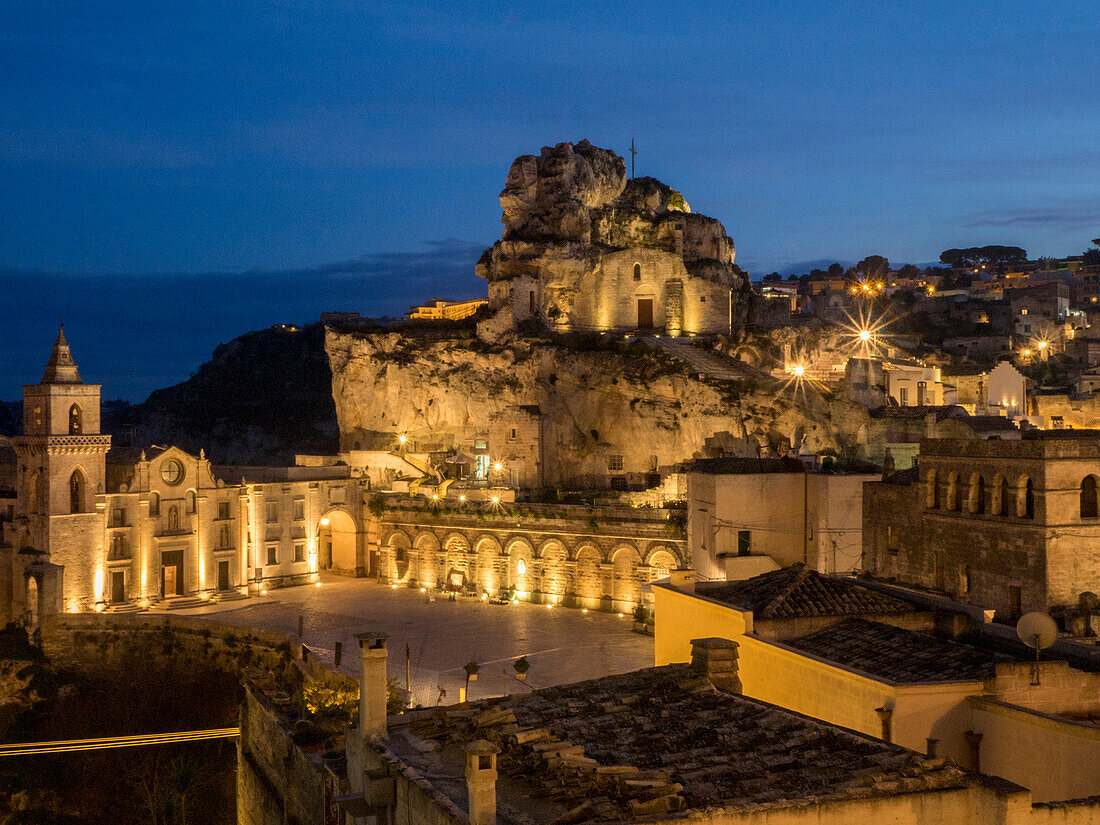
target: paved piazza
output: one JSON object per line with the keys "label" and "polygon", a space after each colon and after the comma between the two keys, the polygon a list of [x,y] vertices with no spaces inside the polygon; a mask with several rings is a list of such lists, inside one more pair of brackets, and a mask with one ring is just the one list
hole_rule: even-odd
{"label": "paved piazza", "polygon": [[[390,587],[371,580],[324,576],[321,588],[310,585],[273,590],[255,600],[179,611],[177,615],[189,615],[296,635],[299,615],[304,617],[303,642],[321,659],[332,664],[337,640],[344,646],[340,670],[358,676],[358,648],[353,634],[370,630],[388,633],[389,675],[404,684],[406,642],[410,652],[411,687],[416,701],[424,705],[440,704],[440,689],[447,691],[441,703],[456,703],[465,678],[463,666],[473,658],[481,667],[477,681],[470,684],[470,699],[509,693],[629,671],[653,665],[653,638],[633,632],[630,616],[529,604],[494,605],[467,597],[451,603],[444,597],[431,602],[417,590]],[[526,683],[514,679],[513,659],[525,654],[531,664]]]}

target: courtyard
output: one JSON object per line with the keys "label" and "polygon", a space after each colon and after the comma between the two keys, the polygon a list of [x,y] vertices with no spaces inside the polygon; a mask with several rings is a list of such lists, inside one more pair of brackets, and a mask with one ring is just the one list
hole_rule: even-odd
{"label": "courtyard", "polygon": [[[334,664],[336,643],[342,643],[341,671],[358,676],[358,647],[353,634],[378,630],[388,635],[388,674],[404,688],[407,644],[411,693],[415,702],[424,705],[456,703],[467,678],[463,666],[473,660],[480,666],[476,681],[470,682],[469,697],[474,699],[583,680],[653,666],[653,637],[633,632],[631,616],[524,603],[497,605],[471,598],[428,600],[428,596],[415,589],[389,587],[371,580],[324,576],[320,587],[310,585],[279,589],[246,603],[232,602],[179,611],[180,615],[210,618],[222,622],[297,635],[300,615],[303,620],[302,642],[325,663]],[[516,680],[513,661],[524,655],[530,664],[526,682]]]}

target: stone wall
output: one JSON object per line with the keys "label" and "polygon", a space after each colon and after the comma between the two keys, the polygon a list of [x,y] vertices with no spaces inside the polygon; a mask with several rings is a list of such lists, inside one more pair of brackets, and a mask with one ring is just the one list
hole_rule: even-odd
{"label": "stone wall", "polygon": [[124,651],[138,639],[168,642],[168,649],[204,658],[221,658],[234,669],[246,664],[272,668],[309,657],[301,643],[283,634],[195,618],[141,614],[104,614],[86,613],[43,616],[40,621],[41,647],[47,658],[58,665],[80,669],[93,666],[108,651]]}
{"label": "stone wall", "polygon": [[1100,587],[1100,519],[1081,515],[1081,480],[1096,473],[1100,444],[1092,439],[990,441],[949,439],[923,441],[919,484],[870,483],[864,489],[864,569],[877,576],[947,593],[960,600],[996,608],[1002,619],[1017,613],[1075,604],[1080,593]]}
{"label": "stone wall", "polygon": [[1094,429],[1100,427],[1100,393],[1079,397],[1057,394],[1032,396],[1029,401],[1029,415],[1042,416],[1048,427],[1054,418],[1060,418],[1064,427],[1075,429]]}
{"label": "stone wall", "polygon": [[325,769],[296,746],[277,713],[270,708],[250,685],[246,691],[240,719],[241,735],[238,741],[237,796],[237,825],[271,825],[275,823],[294,823],[298,825],[326,825],[332,821],[325,814],[331,803],[332,787]]}

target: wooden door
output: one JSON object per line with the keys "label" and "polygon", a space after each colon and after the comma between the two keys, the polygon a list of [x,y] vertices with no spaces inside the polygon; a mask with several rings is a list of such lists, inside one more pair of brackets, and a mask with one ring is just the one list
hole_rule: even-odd
{"label": "wooden door", "polygon": [[114,603],[120,603],[125,601],[125,575],[123,571],[111,571],[111,601]]}
{"label": "wooden door", "polygon": [[218,590],[225,591],[230,588],[229,577],[229,562],[226,560],[222,560],[218,562],[217,581]]}
{"label": "wooden door", "polygon": [[638,324],[638,329],[653,329],[653,298],[637,298]]}
{"label": "wooden door", "polygon": [[167,596],[177,595],[177,567],[173,565],[163,567],[163,596]]}

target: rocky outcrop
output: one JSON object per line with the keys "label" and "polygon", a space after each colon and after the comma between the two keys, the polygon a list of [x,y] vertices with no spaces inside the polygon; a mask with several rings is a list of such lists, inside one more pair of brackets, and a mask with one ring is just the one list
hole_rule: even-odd
{"label": "rocky outcrop", "polygon": [[732,266],[735,248],[719,221],[702,215],[693,215],[682,194],[659,181],[648,177],[627,180],[624,160],[614,152],[596,147],[584,140],[577,144],[563,143],[544,148],[539,156],[522,155],[511,164],[501,196],[503,238],[483,255],[476,272],[489,281],[531,271],[530,264],[543,251],[547,260],[596,257],[609,251],[638,245],[679,252],[676,224],[683,224],[682,254],[685,261],[708,259]]}
{"label": "rocky outcrop", "polygon": [[727,454],[758,456],[759,450],[781,452],[804,443],[809,450],[863,458],[858,441],[866,431],[867,410],[808,390],[793,391],[778,382],[720,382],[693,374],[685,364],[643,344],[588,340],[569,346],[544,340],[519,340],[495,347],[468,340],[423,342],[394,333],[369,335],[329,330],[326,339],[342,448],[391,449],[403,433],[421,449],[462,450],[488,435],[493,421],[506,420],[520,407],[537,408],[542,418],[542,451],[547,486],[584,487],[606,483],[610,456],[623,456],[625,468],[648,468],[655,462],[663,471],[690,458]]}
{"label": "rocky outcrop", "polygon": [[248,333],[216,348],[211,358],[186,382],[153,392],[143,404],[111,408],[105,403],[103,429],[112,435],[115,448],[142,448],[154,444],[171,444],[196,454],[203,448],[211,460],[220,464],[292,464],[296,453],[333,452],[337,444],[336,420],[331,395],[331,377],[323,344],[324,328],[316,324],[301,328],[275,328]]}
{"label": "rocky outcrop", "polygon": [[[682,194],[654,178],[627,179],[624,160],[610,150],[596,147],[586,141],[544,147],[539,155],[522,155],[511,164],[501,196],[503,237],[483,254],[476,267],[477,275],[489,281],[490,309],[507,311],[514,299],[510,284],[518,278],[530,279],[524,290],[536,295],[530,306],[521,307],[515,320],[530,317],[579,329],[600,327],[600,323],[586,316],[574,317],[574,298],[587,280],[613,277],[601,271],[601,262],[611,253],[627,249],[657,250],[675,257],[694,277],[735,290],[741,284],[741,273],[734,265],[734,245],[719,220],[692,213]],[[493,339],[512,319],[494,327]]]}

